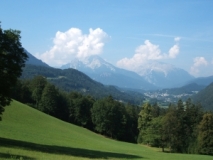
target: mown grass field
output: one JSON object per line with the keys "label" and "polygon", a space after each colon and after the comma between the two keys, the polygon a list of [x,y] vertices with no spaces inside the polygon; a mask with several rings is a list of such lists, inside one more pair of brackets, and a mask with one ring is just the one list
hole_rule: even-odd
{"label": "mown grass field", "polygon": [[161,149],[151,148],[146,146],[116,141],[109,139],[85,129],[56,119],[27,106],[15,101],[13,101],[11,105],[5,108],[6,110],[3,114],[3,119],[0,123],[0,159],[25,159],[34,160],[38,159],[45,160],[51,160],[88,159],[139,159],[162,160],[209,160],[213,158],[212,156],[194,155],[180,154],[162,153]]}

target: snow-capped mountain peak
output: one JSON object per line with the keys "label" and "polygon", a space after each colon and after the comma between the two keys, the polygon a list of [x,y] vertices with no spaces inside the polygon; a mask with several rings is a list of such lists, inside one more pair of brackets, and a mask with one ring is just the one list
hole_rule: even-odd
{"label": "snow-capped mountain peak", "polygon": [[154,61],[150,61],[146,64],[140,65],[135,72],[131,71],[123,70],[125,69],[118,68],[107,62],[98,56],[92,56],[84,60],[80,60],[76,59],[71,61],[70,63],[65,65],[61,67],[62,69],[69,68],[73,68],[85,73],[93,79],[107,85],[116,85],[120,87],[137,88],[141,88],[146,89],[155,88],[152,86],[156,86],[162,88],[167,88],[176,87],[181,85],[187,81],[192,80],[194,77],[184,70],[176,67],[170,64]]}

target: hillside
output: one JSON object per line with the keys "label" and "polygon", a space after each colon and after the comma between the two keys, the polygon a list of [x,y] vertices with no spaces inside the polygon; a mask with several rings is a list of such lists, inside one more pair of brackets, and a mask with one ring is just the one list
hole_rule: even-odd
{"label": "hillside", "polygon": [[31,65],[27,64],[23,69],[23,72],[21,78],[24,79],[28,79],[32,78],[37,75],[41,75],[47,78],[48,80],[59,88],[69,92],[70,91],[77,91],[82,93],[83,94],[91,95],[95,97],[96,98],[100,98],[105,97],[109,95],[112,95],[115,99],[136,104],[137,103],[141,102],[142,99],[143,101],[143,94],[138,93],[134,92],[122,92],[112,86],[106,86],[100,83],[93,80],[83,73],[78,71],[79,70],[71,69],[63,69],[65,70],[48,67]]}
{"label": "hillside", "polygon": [[28,159],[32,160],[39,159],[61,159],[65,160],[72,159],[84,159],[82,160],[91,159],[139,159],[162,160],[178,159],[209,160],[213,158],[210,156],[195,155],[175,154],[168,154],[160,152],[160,149],[156,149],[140,145],[121,142],[109,139],[80,127],[61,121],[20,103],[14,100],[10,106],[6,107],[6,110],[3,115],[3,120],[0,124],[0,159]]}
{"label": "hillside", "polygon": [[195,83],[199,85],[207,86],[213,82],[213,76],[208,76],[210,77],[200,77],[196,78],[193,80],[188,82],[188,84],[193,83]]}
{"label": "hillside", "polygon": [[206,88],[202,90],[197,94],[192,97],[192,99],[196,102],[201,103],[202,107],[203,105],[204,110],[209,110],[213,111],[213,83],[211,83],[211,84],[206,87]]}
{"label": "hillside", "polygon": [[27,51],[25,49],[26,54],[27,52],[28,58],[28,60],[27,58],[26,64],[30,64],[34,65],[41,66],[49,67],[49,65],[48,65],[42,61],[38,59],[31,54]]}
{"label": "hillside", "polygon": [[193,92],[197,92],[205,88],[205,86],[196,84],[197,83],[190,83],[192,84],[185,85],[179,88],[163,89],[162,92],[165,93],[176,95],[181,94],[193,94]]}

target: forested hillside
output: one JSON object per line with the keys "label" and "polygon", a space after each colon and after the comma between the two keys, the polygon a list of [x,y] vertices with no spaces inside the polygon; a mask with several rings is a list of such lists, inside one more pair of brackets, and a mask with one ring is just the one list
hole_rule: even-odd
{"label": "forested hillside", "polygon": [[138,104],[142,102],[144,98],[143,94],[142,94],[135,92],[122,92],[118,90],[113,86],[106,86],[93,80],[83,73],[78,71],[74,69],[65,69],[63,70],[50,67],[39,66],[31,65],[28,64],[24,67],[23,72],[21,78],[24,79],[31,79],[36,76],[39,75],[45,76],[47,80],[58,87],[58,88],[68,92],[72,91],[76,91],[81,93],[85,95],[90,95],[96,98],[100,98],[105,97],[111,95],[117,100],[119,100],[136,104]]}
{"label": "forested hillside", "polygon": [[190,83],[192,84],[185,85],[181,87],[177,88],[165,89],[160,90],[162,91],[162,93],[174,94],[175,95],[187,93],[190,94],[194,92],[195,91],[199,91],[205,88],[205,86],[203,85],[199,85],[195,83]]}
{"label": "forested hillside", "polygon": [[212,95],[213,91],[213,83],[212,83],[209,85],[204,89],[197,94],[192,97],[195,102],[201,103],[204,109],[205,110],[209,110],[213,111],[213,93]]}

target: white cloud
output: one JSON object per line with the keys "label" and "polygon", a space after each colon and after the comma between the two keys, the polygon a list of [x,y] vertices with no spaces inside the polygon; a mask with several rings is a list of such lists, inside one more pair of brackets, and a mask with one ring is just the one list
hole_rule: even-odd
{"label": "white cloud", "polygon": [[170,48],[169,52],[169,56],[168,54],[169,58],[175,58],[176,58],[176,57],[179,53],[179,45],[178,44],[174,45],[174,46]]}
{"label": "white cloud", "polygon": [[203,68],[203,67],[208,65],[208,63],[204,57],[195,57],[194,59],[194,63],[190,69],[190,73],[195,76],[197,76],[201,73],[200,72]]}
{"label": "white cloud", "polygon": [[174,40],[175,42],[179,42],[181,38],[182,37],[175,37]]}
{"label": "white cloud", "polygon": [[162,53],[158,45],[156,45],[152,44],[149,40],[145,40],[144,44],[136,48],[135,53],[132,58],[124,58],[118,61],[117,64],[118,67],[126,69],[133,71],[137,71],[141,66],[145,65],[148,61],[153,60],[165,59],[174,58],[179,54],[179,46],[177,43],[180,39],[181,38],[177,37],[173,40],[175,40],[176,44],[169,49],[169,53],[167,54]]}
{"label": "white cloud", "polygon": [[36,57],[42,60],[48,64],[52,66],[60,66],[62,65],[71,62],[69,61],[75,57],[76,57],[80,59],[84,59],[92,55],[97,55],[101,53],[104,46],[105,41],[108,36],[102,29],[98,28],[94,30],[93,29],[89,29],[89,35],[83,34],[81,30],[77,28],[72,28],[65,32],[61,32],[59,31],[57,32],[53,41],[54,44],[49,51],[46,51],[45,53],[38,55],[37,53]]}

